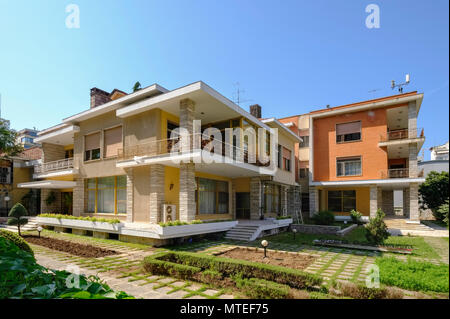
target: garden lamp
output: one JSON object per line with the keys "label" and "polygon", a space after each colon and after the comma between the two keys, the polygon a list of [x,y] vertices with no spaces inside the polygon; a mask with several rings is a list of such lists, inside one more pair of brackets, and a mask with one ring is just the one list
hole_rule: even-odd
{"label": "garden lamp", "polygon": [[294,229],[292,230],[294,239],[295,241],[297,231],[298,230],[294,228]]}
{"label": "garden lamp", "polygon": [[262,247],[263,245],[264,251],[264,257],[262,258],[266,258],[267,257],[267,253],[266,252],[268,244],[269,244],[267,240],[263,240],[261,243]]}
{"label": "garden lamp", "polygon": [[40,237],[41,231],[44,229],[40,226],[38,226],[37,228],[39,239]]}

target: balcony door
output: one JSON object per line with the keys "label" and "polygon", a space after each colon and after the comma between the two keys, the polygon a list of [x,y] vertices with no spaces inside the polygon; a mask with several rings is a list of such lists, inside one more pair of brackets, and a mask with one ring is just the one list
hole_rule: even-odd
{"label": "balcony door", "polygon": [[236,195],[236,219],[250,219],[250,193],[248,192],[237,192]]}

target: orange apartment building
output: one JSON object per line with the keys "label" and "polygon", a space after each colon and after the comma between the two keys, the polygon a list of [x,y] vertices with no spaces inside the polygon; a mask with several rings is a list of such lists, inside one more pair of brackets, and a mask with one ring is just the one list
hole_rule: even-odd
{"label": "orange apartment building", "polygon": [[[306,114],[284,118],[279,120],[302,137],[303,142],[297,145],[295,150],[296,160],[296,178],[302,189],[302,211],[311,215],[320,210],[333,211],[338,219],[347,219],[350,211],[354,209],[362,213],[365,218],[375,216],[377,209],[381,208],[388,216],[405,216],[411,222],[419,222],[418,185],[424,181],[423,173],[418,170],[417,156],[425,140],[422,130],[417,128],[417,118],[424,94],[411,92],[403,94],[314,111]],[[394,209],[394,191],[403,191],[403,209]],[[309,200],[309,205],[304,203]]]}

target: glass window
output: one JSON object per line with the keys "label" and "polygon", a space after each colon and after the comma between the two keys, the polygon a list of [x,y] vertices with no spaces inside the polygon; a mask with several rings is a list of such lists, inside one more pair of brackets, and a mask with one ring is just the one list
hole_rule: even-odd
{"label": "glass window", "polygon": [[299,147],[309,147],[309,136],[301,136],[302,142],[299,143]]}
{"label": "glass window", "polygon": [[361,123],[362,122],[358,121],[356,122],[344,123],[336,125],[336,142],[340,143],[344,142],[355,141],[361,140]]}
{"label": "glass window", "polygon": [[269,184],[265,184],[264,187],[264,209],[265,213],[279,213],[280,211],[280,187],[279,185]]}
{"label": "glass window", "polygon": [[328,210],[335,212],[349,212],[354,209],[356,210],[356,190],[339,191],[328,191]]}
{"label": "glass window", "polygon": [[337,172],[337,176],[354,176],[361,175],[361,157],[351,157],[353,158],[349,158],[337,159],[337,167],[336,165]]}
{"label": "glass window", "polygon": [[219,181],[202,178],[198,178],[198,193],[197,191],[198,210],[199,214],[226,214],[230,211],[228,207],[229,201],[228,182],[223,181]]}
{"label": "glass window", "polygon": [[100,157],[100,133],[98,132],[85,136],[85,161],[93,160],[101,158]]}
{"label": "glass window", "polygon": [[114,176],[110,177],[94,178],[87,180],[88,204],[88,212],[95,213],[104,213],[119,214],[126,213],[126,176]]}

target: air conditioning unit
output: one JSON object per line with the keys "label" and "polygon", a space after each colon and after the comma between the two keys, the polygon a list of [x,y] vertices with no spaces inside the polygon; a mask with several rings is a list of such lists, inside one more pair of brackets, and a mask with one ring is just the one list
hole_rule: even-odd
{"label": "air conditioning unit", "polygon": [[175,221],[176,219],[176,205],[168,204],[164,204],[163,207],[163,222],[165,223],[171,221]]}

